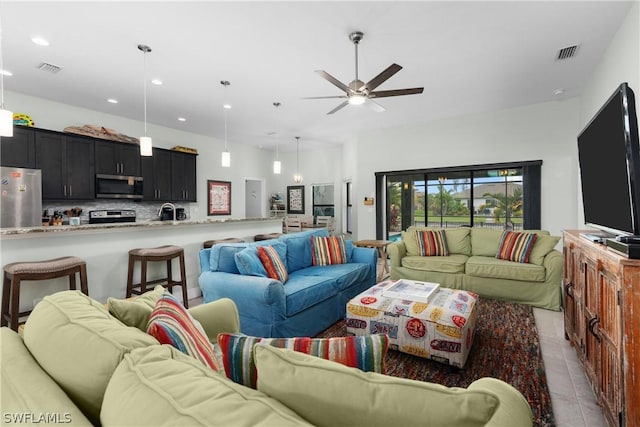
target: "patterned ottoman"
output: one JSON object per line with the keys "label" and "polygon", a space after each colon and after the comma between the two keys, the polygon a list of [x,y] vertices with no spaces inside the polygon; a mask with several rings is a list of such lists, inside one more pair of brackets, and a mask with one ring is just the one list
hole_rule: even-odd
{"label": "patterned ottoman", "polygon": [[392,285],[395,281],[384,281],[365,291],[347,303],[346,331],[355,335],[364,335],[378,333],[386,333],[390,339],[390,348],[461,368],[466,362],[472,343],[475,328],[477,293],[440,287],[427,303],[383,297],[382,293],[385,288]]}

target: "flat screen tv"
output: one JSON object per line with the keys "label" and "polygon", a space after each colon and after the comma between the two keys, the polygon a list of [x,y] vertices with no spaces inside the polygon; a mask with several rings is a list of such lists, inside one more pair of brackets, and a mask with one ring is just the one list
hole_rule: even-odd
{"label": "flat screen tv", "polygon": [[634,93],[627,83],[622,83],[606,102],[578,136],[578,150],[585,224],[603,231],[608,235],[621,236],[640,235],[640,146]]}

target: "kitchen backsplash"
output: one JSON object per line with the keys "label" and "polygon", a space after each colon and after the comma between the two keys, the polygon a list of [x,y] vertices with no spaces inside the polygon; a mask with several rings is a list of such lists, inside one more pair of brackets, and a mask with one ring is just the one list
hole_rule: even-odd
{"label": "kitchen backsplash", "polygon": [[[158,212],[162,203],[158,202],[135,202],[123,200],[106,200],[101,200],[81,202],[43,202],[43,212],[47,212],[47,210],[64,212],[76,207],[82,209],[80,217],[81,223],[89,223],[89,211],[98,210],[132,210],[136,211],[136,221],[142,221],[158,218]],[[190,212],[189,210],[191,203],[173,203],[178,208],[185,208],[186,219],[190,219]],[[68,219],[65,214],[64,219],[66,222]]]}

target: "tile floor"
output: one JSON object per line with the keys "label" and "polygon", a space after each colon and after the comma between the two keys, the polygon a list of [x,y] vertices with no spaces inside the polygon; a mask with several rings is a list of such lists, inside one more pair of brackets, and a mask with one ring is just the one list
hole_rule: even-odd
{"label": "tile floor", "polygon": [[550,392],[555,419],[558,427],[606,427],[606,423],[600,408],[597,403],[578,358],[575,350],[564,337],[564,328],[563,313],[542,309],[534,308],[534,314],[538,331],[547,380]]}

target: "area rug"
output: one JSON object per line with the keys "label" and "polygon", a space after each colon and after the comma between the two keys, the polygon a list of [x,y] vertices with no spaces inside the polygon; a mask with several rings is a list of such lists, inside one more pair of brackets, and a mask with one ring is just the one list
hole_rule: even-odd
{"label": "area rug", "polygon": [[[465,388],[477,379],[484,377],[498,378],[510,384],[521,392],[528,401],[533,411],[534,427],[555,426],[550,396],[532,307],[525,305],[481,298],[478,300],[476,330],[473,345],[464,369],[456,369],[443,364],[389,349],[385,360],[387,375]],[[321,333],[318,337],[346,336],[346,321],[340,321]]]}

